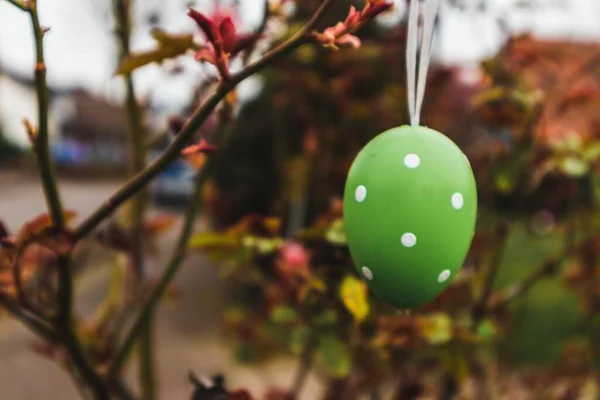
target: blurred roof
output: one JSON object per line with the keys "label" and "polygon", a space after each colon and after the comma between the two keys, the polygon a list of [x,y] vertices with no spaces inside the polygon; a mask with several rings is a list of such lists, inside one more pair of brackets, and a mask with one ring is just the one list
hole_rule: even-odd
{"label": "blurred roof", "polygon": [[75,108],[73,117],[66,122],[65,127],[65,133],[70,136],[84,137],[92,139],[108,139],[121,138],[126,136],[128,131],[127,113],[121,105],[114,104],[109,102],[103,98],[89,93],[82,89],[71,90],[69,94]]}

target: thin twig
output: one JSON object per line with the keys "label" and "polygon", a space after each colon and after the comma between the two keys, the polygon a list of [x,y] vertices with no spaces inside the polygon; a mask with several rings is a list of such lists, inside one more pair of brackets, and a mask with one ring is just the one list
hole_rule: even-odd
{"label": "thin twig", "polygon": [[[59,281],[58,314],[55,323],[57,332],[79,374],[81,374],[82,379],[88,384],[93,393],[95,399],[102,400],[109,398],[108,388],[87,358],[79,340],[73,328],[72,314],[73,306],[73,281],[71,275],[71,259],[67,256],[59,256]],[[60,271],[70,271],[67,273],[60,273]]]}
{"label": "thin twig", "polygon": [[28,6],[23,2],[19,0],[7,0],[9,3],[15,6],[23,11],[29,11]]}
{"label": "thin twig", "polygon": [[560,255],[562,256],[552,258],[539,265],[533,272],[521,281],[509,286],[499,294],[492,297],[488,303],[488,309],[492,310],[500,308],[515,300],[525,294],[529,292],[530,289],[546,278],[551,277],[557,269],[568,257],[567,255]]}
{"label": "thin twig", "polygon": [[46,81],[46,66],[44,56],[43,40],[46,30],[41,27],[38,15],[37,6],[37,0],[30,0],[27,7],[22,9],[26,10],[30,16],[35,40],[36,48],[35,81],[38,109],[38,127],[37,134],[35,138],[34,149],[37,157],[41,179],[42,186],[45,198],[54,227],[59,231],[63,229],[65,225],[65,219],[64,215],[57,183],[54,173],[54,167],[50,158],[49,141],[48,121],[49,93]]}
{"label": "thin twig", "polygon": [[[133,177],[145,168],[147,159],[147,148],[146,143],[148,135],[143,122],[143,111],[138,102],[131,72],[124,75],[126,87],[126,106],[129,128],[130,162],[130,172]],[[132,296],[137,299],[141,296],[141,287],[145,279],[145,233],[144,222],[146,213],[148,192],[143,186],[133,198],[131,227],[130,232],[132,247],[130,256],[132,269],[134,275],[133,279]],[[154,369],[155,364],[152,340],[153,339],[151,317],[148,322],[140,339],[139,364],[139,380],[142,391],[142,399],[151,400],[156,397],[156,379]],[[130,53],[131,21],[131,2],[127,0],[114,0],[114,7],[115,18],[118,24],[117,35],[121,50],[121,58],[129,57]]]}
{"label": "thin twig", "polygon": [[195,188],[184,218],[184,225],[181,232],[173,255],[161,279],[150,295],[133,324],[121,347],[117,352],[115,357],[109,369],[108,375],[109,379],[114,379],[121,369],[132,349],[138,337],[146,325],[148,320],[157,304],[163,296],[180,267],[187,252],[187,245],[192,232],[196,216],[196,212],[199,207],[199,198],[200,192],[204,178],[204,174],[198,173],[195,184]]}
{"label": "thin twig", "polygon": [[[502,307],[515,300],[528,292],[533,287],[544,279],[548,278],[555,274],[562,264],[580,249],[574,242],[573,235],[567,235],[561,253],[551,257],[543,262],[526,277],[522,280],[509,286],[498,294],[489,298],[487,306],[489,310],[494,310]],[[587,241],[583,240],[583,245],[587,244]]]}
{"label": "thin twig", "polygon": [[297,48],[313,39],[309,34],[335,0],[325,0],[308,23],[291,38],[236,74],[232,75],[231,80],[226,83],[220,83],[214,91],[199,107],[188,120],[164,153],[123,186],[107,201],[91,214],[75,231],[74,236],[75,240],[79,240],[88,234],[102,221],[111,214],[122,204],[148,183],[167,166],[174,160],[179,157],[180,153],[191,137],[202,125],[215,108],[236,85],[265,67],[293,51]]}

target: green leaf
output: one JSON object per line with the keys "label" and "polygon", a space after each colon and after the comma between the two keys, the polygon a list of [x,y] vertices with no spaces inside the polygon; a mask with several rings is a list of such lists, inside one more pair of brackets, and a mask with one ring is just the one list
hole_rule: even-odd
{"label": "green leaf", "polygon": [[577,152],[581,150],[582,148],[583,142],[581,136],[573,132],[570,132],[567,136],[565,140],[565,149],[569,151]]}
{"label": "green leaf", "polygon": [[190,239],[188,244],[191,248],[209,251],[220,250],[230,250],[239,248],[241,244],[237,236],[225,233],[224,234],[209,232],[205,232],[194,235]]}
{"label": "green leaf", "polygon": [[250,363],[254,362],[257,358],[258,354],[255,348],[252,344],[245,342],[234,342],[233,345],[233,350],[234,356],[237,361],[241,363]]}
{"label": "green leaf", "polygon": [[353,316],[357,322],[362,322],[366,318],[370,310],[370,306],[367,295],[367,287],[365,283],[359,279],[353,276],[347,276],[343,281],[340,287],[340,296],[344,305]]}
{"label": "green leaf", "polygon": [[284,240],[281,238],[265,238],[250,236],[245,236],[242,240],[244,247],[255,250],[261,254],[268,254],[272,253],[276,251],[284,244]]}
{"label": "green leaf", "polygon": [[325,327],[333,325],[338,321],[338,315],[336,311],[331,309],[325,310],[315,317],[313,321],[314,325],[321,327]]}
{"label": "green leaf", "polygon": [[326,233],[326,239],[331,243],[337,245],[347,245],[347,240],[342,218],[337,220],[336,219]]}
{"label": "green leaf", "polygon": [[586,161],[591,162],[596,161],[599,157],[600,159],[600,142],[593,142],[587,146],[583,152],[583,156]]}
{"label": "green leaf", "polygon": [[351,356],[349,348],[341,341],[336,337],[332,335],[319,337],[317,357],[332,377],[341,378],[347,376],[351,369]]}
{"label": "green leaf", "polygon": [[421,336],[430,344],[435,345],[439,345],[447,343],[452,339],[453,331],[452,320],[446,313],[434,313],[429,315],[421,317]]}
{"label": "green leaf", "polygon": [[174,58],[184,54],[194,47],[193,35],[189,34],[176,35],[170,34],[158,28],[151,30],[151,34],[157,43],[157,47],[151,51],[133,53],[122,59],[115,73],[117,75],[128,74],[141,67],[155,62],[159,63],[167,59]]}
{"label": "green leaf", "polygon": [[306,326],[299,326],[294,328],[291,332],[289,340],[289,348],[291,352],[295,355],[299,355],[303,352],[306,347],[310,334],[310,329]]}
{"label": "green leaf", "polygon": [[483,340],[486,341],[490,340],[494,338],[496,334],[496,327],[494,323],[490,320],[486,319],[479,324],[477,331],[478,336]]}
{"label": "green leaf", "polygon": [[271,312],[270,316],[272,321],[278,324],[285,324],[293,322],[298,319],[298,314],[292,307],[281,305],[274,308]]}
{"label": "green leaf", "polygon": [[567,157],[562,159],[559,165],[562,171],[566,174],[573,177],[580,177],[586,174],[589,169],[589,165],[583,160],[579,158],[573,157]]}

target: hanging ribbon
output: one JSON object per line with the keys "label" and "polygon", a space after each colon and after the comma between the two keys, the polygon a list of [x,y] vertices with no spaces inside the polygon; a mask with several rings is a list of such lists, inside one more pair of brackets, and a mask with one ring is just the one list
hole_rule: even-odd
{"label": "hanging ribbon", "polygon": [[[419,39],[419,0],[410,0],[408,19],[408,28],[406,57],[407,77],[408,99],[410,122],[412,126],[418,126],[420,123],[420,115],[424,96],[427,74],[430,62],[434,27],[435,27],[435,21],[439,8],[440,0],[424,0],[423,24],[420,37]],[[417,54],[419,51],[419,60],[417,60]],[[419,40],[420,39],[420,52],[419,50]],[[418,76],[417,73],[417,62],[418,64]]]}

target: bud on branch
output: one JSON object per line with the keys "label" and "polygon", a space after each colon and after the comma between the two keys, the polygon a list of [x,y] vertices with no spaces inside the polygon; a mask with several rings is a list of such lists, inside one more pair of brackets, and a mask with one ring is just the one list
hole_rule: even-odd
{"label": "bud on branch", "polygon": [[357,11],[354,6],[351,7],[346,20],[326,29],[321,33],[315,33],[314,36],[318,43],[326,47],[330,47],[336,49],[341,45],[347,44],[355,48],[360,47],[361,43],[360,39],[352,34],[371,21],[380,14],[391,9],[393,3],[382,0],[369,0],[363,11]]}

